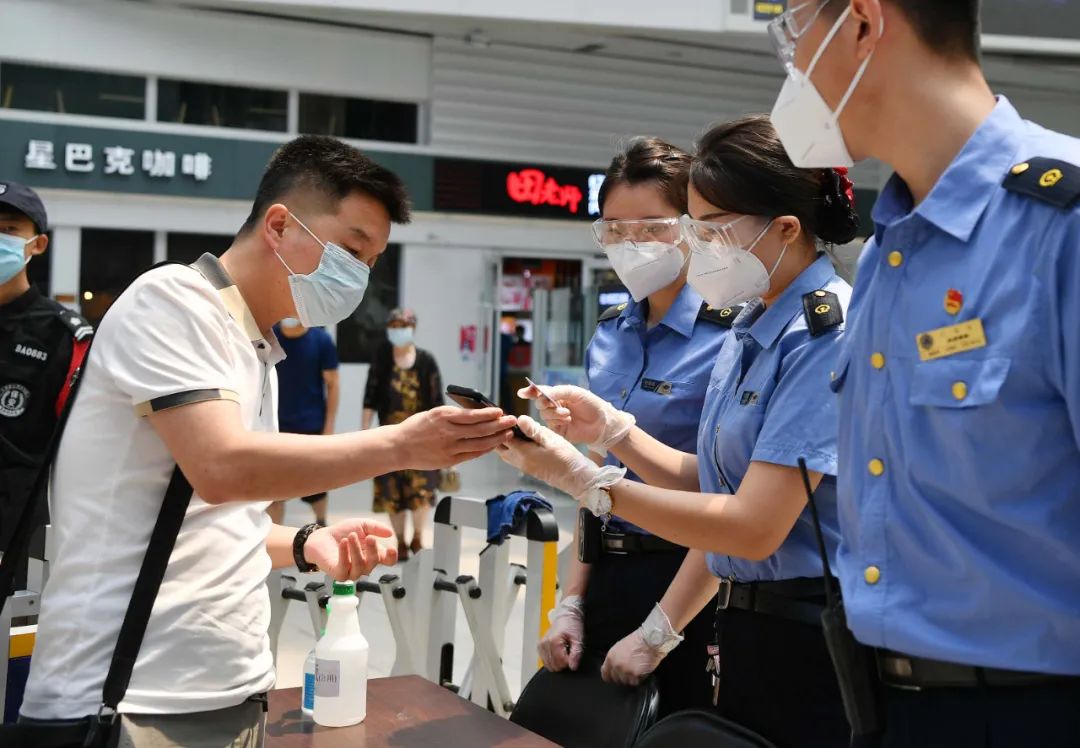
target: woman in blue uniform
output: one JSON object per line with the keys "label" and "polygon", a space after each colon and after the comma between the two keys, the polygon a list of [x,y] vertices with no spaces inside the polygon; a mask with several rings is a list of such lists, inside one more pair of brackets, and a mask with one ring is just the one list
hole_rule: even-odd
{"label": "woman in blue uniform", "polygon": [[[549,392],[562,407],[539,406],[547,421],[568,439],[523,417],[518,423],[540,443],[516,443],[502,452],[503,458],[574,496],[600,517],[612,512],[673,542],[708,551],[707,566],[721,582],[717,613],[718,657],[717,707],[721,714],[761,733],[781,747],[846,746],[849,732],[818,618],[823,602],[822,568],[797,460],[805,457],[820,510],[828,552],[834,555],[838,536],[836,514],[837,428],[835,404],[829,385],[850,291],[822,250],[828,244],[851,241],[858,226],[847,176],[833,169],[798,170],[791,163],[767,117],[756,116],[718,126],[704,136],[692,167],[688,217],[683,220],[683,237],[691,250],[687,281],[715,308],[747,301],[727,338],[711,377],[699,427],[696,454],[671,448],[634,425],[634,417],[580,388],[558,387]],[[690,595],[672,595],[683,581],[678,577],[667,594],[625,645],[632,661],[658,660],[675,640]],[[610,450],[648,485],[624,479],[621,467],[593,465],[567,439]]]}
{"label": "woman in blue uniform", "polygon": [[[655,137],[629,140],[610,164],[599,197],[602,218],[593,225],[594,237],[634,300],[603,312],[585,358],[590,391],[614,407],[634,415],[638,423],[668,447],[692,452],[710,374],[734,314],[709,309],[700,295],[686,284],[687,250],[681,242],[680,218],[686,210],[691,155]],[[586,563],[575,557],[550,629],[538,647],[545,666],[552,670],[577,669],[583,656],[603,661],[611,647],[636,628],[661,597],[687,555],[686,548],[654,536],[619,517],[612,517],[602,530],[598,521],[588,531],[597,556]],[[661,714],[709,704],[709,679],[703,668],[705,650],[712,633],[712,614],[707,611],[686,623],[686,642],[656,670]],[[699,557],[690,566],[699,572],[688,582],[706,591],[699,612],[718,587]],[[601,464],[622,466],[616,455],[608,454]]]}

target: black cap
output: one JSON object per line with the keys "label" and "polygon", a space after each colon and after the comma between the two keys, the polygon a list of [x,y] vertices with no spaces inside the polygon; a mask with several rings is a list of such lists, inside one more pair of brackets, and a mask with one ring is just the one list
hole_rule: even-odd
{"label": "black cap", "polygon": [[24,214],[34,223],[39,234],[48,231],[48,222],[45,208],[37,193],[21,183],[0,181],[0,208],[9,207]]}

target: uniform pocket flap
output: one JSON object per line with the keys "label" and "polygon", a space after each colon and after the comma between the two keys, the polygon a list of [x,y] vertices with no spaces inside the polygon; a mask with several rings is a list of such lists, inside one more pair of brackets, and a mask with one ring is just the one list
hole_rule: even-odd
{"label": "uniform pocket flap", "polygon": [[1003,358],[992,358],[983,360],[957,360],[941,359],[916,364],[909,398],[910,404],[915,405],[949,408],[966,408],[984,405],[996,399],[1010,369],[1010,360]]}

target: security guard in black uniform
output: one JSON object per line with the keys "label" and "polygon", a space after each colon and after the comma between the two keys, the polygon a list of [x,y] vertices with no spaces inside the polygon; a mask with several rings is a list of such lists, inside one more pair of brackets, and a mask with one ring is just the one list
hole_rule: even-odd
{"label": "security guard in black uniform", "polygon": [[[21,509],[32,499],[32,486],[45,457],[70,386],[71,376],[87,351],[94,330],[83,317],[41,294],[27,279],[26,266],[32,258],[45,252],[48,244],[46,211],[37,193],[22,184],[0,181],[0,550],[6,550]],[[46,502],[41,501],[40,524],[47,522]]]}

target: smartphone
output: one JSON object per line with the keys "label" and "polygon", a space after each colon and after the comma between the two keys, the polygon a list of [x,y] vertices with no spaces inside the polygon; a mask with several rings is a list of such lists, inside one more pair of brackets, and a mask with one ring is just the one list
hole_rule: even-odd
{"label": "smartphone", "polygon": [[[471,388],[451,384],[446,387],[446,395],[461,407],[467,409],[480,409],[490,407],[499,407],[483,394]],[[515,438],[530,442],[534,442],[515,425],[512,429]]]}

